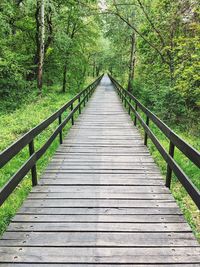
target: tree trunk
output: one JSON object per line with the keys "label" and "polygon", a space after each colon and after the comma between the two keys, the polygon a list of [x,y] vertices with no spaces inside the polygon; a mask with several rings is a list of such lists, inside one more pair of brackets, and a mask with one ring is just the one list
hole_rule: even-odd
{"label": "tree trunk", "polygon": [[63,71],[63,83],[62,92],[65,93],[66,91],[66,87],[67,73],[67,63],[65,63]]}
{"label": "tree trunk", "polygon": [[136,39],[135,30],[131,36],[131,50],[130,59],[129,70],[128,87],[128,91],[131,91],[132,89],[132,82],[134,78],[135,68],[135,60],[136,44]]}
{"label": "tree trunk", "polygon": [[[36,49],[35,54],[33,60],[33,66],[29,71],[26,78],[29,81],[31,81],[37,78],[38,68],[39,61],[40,47],[40,20],[41,1],[37,1],[37,5],[35,13],[36,29],[35,41],[36,45]],[[51,7],[49,7],[46,16],[48,32],[48,36],[45,44],[44,45],[44,58],[47,51],[47,50],[51,43],[53,39],[53,34],[52,15],[52,11]]]}
{"label": "tree trunk", "polygon": [[38,0],[37,3],[35,14],[36,28],[35,40],[36,48],[35,54],[33,60],[33,66],[29,71],[26,78],[28,81],[32,81],[32,80],[36,79],[37,75],[38,64],[39,60],[40,43],[39,39],[40,23],[39,19],[40,7],[40,3]]}
{"label": "tree trunk", "polygon": [[43,71],[44,55],[44,51],[45,33],[45,20],[44,18],[45,14],[45,10],[44,5],[45,5],[44,1],[46,0],[38,0],[40,4],[39,22],[40,25],[39,30],[39,57],[38,68],[37,79],[37,83],[39,91],[39,94],[41,94],[42,90],[42,85]]}

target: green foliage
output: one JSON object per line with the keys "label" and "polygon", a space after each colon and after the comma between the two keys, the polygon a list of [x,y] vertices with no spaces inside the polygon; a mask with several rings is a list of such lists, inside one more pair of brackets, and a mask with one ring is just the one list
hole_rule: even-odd
{"label": "green foliage", "polygon": [[[129,74],[131,45],[130,38],[132,31],[136,31],[136,53],[135,76],[132,82],[133,94],[146,106],[193,146],[199,149],[200,126],[198,118],[200,117],[200,39],[200,2],[189,0],[167,0],[163,1],[153,0],[131,0],[127,1],[107,1],[107,13],[111,13],[104,20],[104,36],[109,39],[110,52],[108,53],[109,62],[107,62],[107,68],[120,82],[123,86],[127,88]],[[172,191],[174,195],[196,235],[199,237],[200,228],[199,221],[200,223],[199,212],[191,199],[174,176],[173,181]],[[177,149],[175,152],[175,159],[188,175],[196,186],[200,189],[199,178],[199,170]],[[166,164],[153,144],[149,140],[149,146],[152,154],[160,167],[163,174],[166,174]],[[152,129],[167,151],[169,144],[167,138],[150,123]]]}
{"label": "green foliage", "polygon": [[[200,115],[200,75],[199,77],[200,68],[200,3],[196,1],[185,0],[181,1],[159,1],[155,0],[151,1],[147,0],[143,1],[133,0],[120,5],[116,7],[111,0],[108,8],[118,15],[108,17],[105,24],[105,36],[109,38],[111,47],[114,53],[111,53],[113,65],[108,67],[113,73],[126,87],[128,82],[130,51],[131,44],[129,40],[134,26],[138,31],[136,35],[137,40],[136,57],[135,78],[133,82],[133,93],[142,100],[145,104],[159,115],[163,119],[171,124],[181,123],[185,125],[185,130],[191,129],[191,120]],[[195,122],[193,126],[195,132],[196,130]],[[142,3],[142,7],[138,3]]]}
{"label": "green foliage", "polygon": [[[145,0],[105,1],[106,5],[99,11],[98,6],[99,1],[89,0],[77,3],[77,1],[51,0],[45,1],[45,30],[43,82],[43,94],[38,98],[36,87],[36,80],[38,64],[38,41],[37,36],[39,32],[36,19],[37,7],[37,1],[26,0],[20,1],[14,1],[0,0],[0,114],[1,118],[0,127],[0,148],[3,149],[44,119],[59,107],[84,86],[85,82],[98,75],[103,71],[108,71],[116,77],[126,88],[130,77],[131,55],[131,35],[136,31],[136,47],[134,75],[132,82],[133,94],[158,116],[196,147],[200,148],[196,141],[199,136],[200,129],[198,119],[200,114],[200,2],[191,0]],[[31,185],[28,175],[5,204],[0,214],[0,229],[4,230],[8,222],[29,192]],[[198,232],[200,227],[194,206],[174,176],[173,183],[173,192],[193,228]],[[28,156],[28,152],[25,148],[17,157],[4,168],[0,182],[2,186]],[[176,152],[176,159],[189,175],[198,188],[199,186],[197,171],[183,156]],[[40,174],[58,145],[56,141],[45,156],[39,163],[38,168]],[[164,173],[166,168],[165,163],[150,142],[150,150]],[[36,146],[40,146],[52,132],[53,124],[37,141]],[[167,150],[168,143],[161,133],[153,129]],[[60,93],[66,90],[66,94]]]}
{"label": "green foliage", "polygon": [[[51,88],[44,88],[43,98],[37,96],[32,93],[32,102],[22,104],[22,106],[11,113],[7,114],[5,113],[0,115],[0,150],[3,150],[20,137],[49,116],[74,96],[68,93],[64,95],[59,92],[60,88],[53,87]],[[0,210],[0,235],[5,229],[13,215],[15,214],[30,191],[31,187],[31,178],[29,173],[17,187],[17,188],[3,205]],[[28,149],[26,146],[16,157],[3,167],[0,174],[0,186],[1,188],[22,165],[28,157]],[[56,149],[59,143],[57,138],[45,154],[37,164],[37,171],[39,176],[40,176]],[[36,149],[40,148],[50,136],[57,126],[57,120],[35,140]],[[65,133],[69,130],[70,125],[68,124],[65,128]]]}

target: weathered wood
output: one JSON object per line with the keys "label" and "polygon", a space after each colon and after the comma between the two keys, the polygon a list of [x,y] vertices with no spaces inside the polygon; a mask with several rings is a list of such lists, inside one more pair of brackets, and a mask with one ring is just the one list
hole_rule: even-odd
{"label": "weathered wood", "polygon": [[[32,199],[28,198],[26,202],[25,202],[23,206],[26,207],[107,207],[105,208],[113,207],[133,207],[137,208],[150,207],[156,208],[154,207],[176,207],[177,204],[173,201],[167,200],[135,200],[129,199],[131,200],[123,199],[107,199],[109,200],[95,198],[97,199],[50,199],[46,198],[42,199]],[[97,196],[98,198],[98,194],[97,192]]]}
{"label": "weathered wood", "polygon": [[[63,266],[72,267],[88,267],[88,264],[83,264],[77,263],[79,264],[59,264],[50,263],[46,264],[40,263],[33,264],[35,263],[21,263],[23,264],[17,263],[7,263],[9,264],[4,263],[0,266],[5,267],[45,267],[65,267]],[[117,264],[116,266],[119,267],[128,267],[132,266],[137,267],[151,267],[156,265],[154,264],[136,264],[132,263],[130,264],[126,264],[122,263],[124,264]],[[101,264],[96,263],[92,264],[89,264],[89,267],[99,267],[97,266],[106,267],[114,266],[116,265],[108,264]],[[191,267],[191,264],[187,264],[182,263],[176,264],[171,264],[170,262],[169,266],[172,267]],[[166,264],[161,264],[157,263],[156,266],[157,267],[166,267]],[[199,267],[199,264],[194,264],[193,262],[192,267]]]}
{"label": "weathered wood", "polygon": [[120,193],[124,192],[135,193],[169,193],[169,190],[163,186],[158,185],[156,186],[126,186],[128,185],[122,186],[118,185],[118,186],[109,185],[109,180],[107,186],[99,186],[101,185],[95,186],[89,186],[85,185],[79,186],[68,186],[70,185],[65,186],[61,185],[53,186],[44,185],[39,187],[35,187],[32,191],[33,192],[97,192],[95,193],[102,192],[116,192]]}
{"label": "weathered wood", "polygon": [[93,208],[76,208],[56,207],[57,208],[49,207],[25,207],[21,206],[23,207],[19,210],[19,214],[56,214],[54,215],[61,214],[65,215],[68,214],[75,214],[79,215],[92,214],[98,215],[111,214],[118,214],[125,215],[123,214],[146,215],[182,215],[182,214],[178,207],[173,208],[169,207],[149,208],[133,208],[129,207],[123,208],[125,207],[119,208],[120,207],[112,208],[101,208],[97,207]]}
{"label": "weathered wood", "polygon": [[45,247],[25,247],[24,248],[18,247],[6,247],[0,248],[0,252],[2,261],[7,262],[12,262],[37,263],[72,263],[76,264],[81,263],[109,263],[116,264],[121,263],[130,264],[134,263],[138,264],[141,263],[145,264],[149,263],[154,264],[161,263],[165,264],[176,263],[200,263],[199,259],[200,251],[200,247],[172,248],[174,247],[166,248],[121,248],[98,248],[100,247],[92,248],[67,248]]}
{"label": "weathered wood", "polygon": [[[65,267],[63,266],[72,267],[88,267],[88,264],[79,264],[81,263],[75,264],[59,264],[50,263],[46,264],[40,263],[33,264],[35,263],[21,263],[23,264],[17,263],[7,263],[9,264],[4,263],[0,266],[5,267],[45,267]],[[136,264],[132,263],[130,264],[126,264],[122,263],[124,264],[117,264],[116,266],[119,267],[128,267],[132,266],[137,267],[151,267],[156,265],[154,264]],[[108,264],[101,264],[96,263],[92,264],[89,264],[89,267],[99,267],[97,266],[106,267],[114,266],[116,265]],[[171,264],[170,262],[169,266],[172,267],[191,267],[191,264],[187,264],[182,263],[176,264]],[[157,263],[156,266],[157,267],[166,267],[166,264],[161,264]],[[192,267],[199,267],[199,264],[194,264],[193,262]]]}
{"label": "weathered wood", "polygon": [[[56,247],[77,247],[75,246],[84,247],[93,247],[97,246],[102,247],[139,247],[143,246],[154,247],[181,247],[184,240],[184,246],[187,247],[194,246],[192,247],[198,246],[198,242],[194,238],[193,233],[174,233],[170,234],[161,232],[159,233],[143,233],[141,236],[141,233],[121,233],[113,232],[109,233],[101,232],[103,233],[83,232],[77,232],[73,233],[65,232],[9,232],[4,235],[2,240],[0,240],[0,245],[9,246],[19,246],[23,247],[32,246],[52,246],[52,243]],[[12,239],[14,233],[15,235],[15,240]]]}
{"label": "weathered wood", "polygon": [[[36,213],[31,215],[23,214],[18,214],[13,218],[12,222],[49,222],[47,223],[56,222],[77,222],[75,221],[84,222],[128,222],[135,223],[146,222],[151,223],[149,222],[156,223],[161,222],[176,223],[185,222],[183,216],[181,215],[167,215],[163,216],[158,214],[158,215],[138,215],[122,214],[124,215],[116,214],[103,214],[89,215],[85,214],[83,215],[79,214],[75,215],[67,215],[65,214],[61,215],[57,214],[56,216],[53,214],[45,215],[41,215]],[[14,224],[11,224],[11,228],[12,226]]]}
{"label": "weathered wood", "polygon": [[124,178],[116,180],[117,179],[109,179],[103,178],[105,179],[100,178],[95,179],[89,178],[72,178],[74,179],[65,177],[63,178],[48,178],[44,179],[39,183],[42,185],[55,185],[58,183],[61,185],[107,185],[109,182],[109,185],[134,185],[142,185],[151,186],[162,185],[163,187],[163,180],[154,179],[150,180],[140,179],[130,179]]}
{"label": "weathered wood", "polygon": [[128,115],[124,110],[115,91],[107,78],[104,78],[84,110],[57,151],[38,184],[31,192],[14,218],[0,241],[0,267],[15,266],[31,267],[91,266],[141,266],[200,266],[200,248],[189,226],[185,221],[182,214],[168,188],[165,187],[163,178],[148,150],[144,145],[139,132],[133,125]]}

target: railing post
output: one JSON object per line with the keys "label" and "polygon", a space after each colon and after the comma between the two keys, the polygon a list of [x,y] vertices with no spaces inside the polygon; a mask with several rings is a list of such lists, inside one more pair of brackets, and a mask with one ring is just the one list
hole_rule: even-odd
{"label": "railing post", "polygon": [[121,88],[117,88],[119,89],[119,94],[122,101],[122,93],[120,89]]}
{"label": "railing post", "polygon": [[81,100],[79,96],[78,100],[79,106],[79,114],[81,114],[81,103],[80,105]]}
{"label": "railing post", "polygon": [[[72,113],[71,122],[73,126],[74,124],[74,115]],[[71,111],[73,111],[73,102],[71,105]]]}
{"label": "railing post", "polygon": [[91,92],[92,92],[91,88],[89,88],[89,99],[91,96]]}
{"label": "railing post", "polygon": [[[59,135],[59,139],[61,145],[63,142],[62,133],[62,129],[61,129]],[[62,122],[62,120],[61,113],[58,118],[59,120],[59,126]]]}
{"label": "railing post", "polygon": [[[36,186],[37,184],[37,174],[36,165],[35,165],[31,168],[32,182],[32,186]],[[34,154],[35,152],[34,145],[34,141],[32,140],[29,144],[29,152],[30,156]]]}
{"label": "railing post", "polygon": [[92,87],[90,93],[90,97],[91,97],[94,91],[94,87]]}
{"label": "railing post", "polygon": [[83,100],[84,98],[83,103],[85,108],[85,103],[86,105],[85,100],[85,94],[86,96],[85,92],[87,91],[84,91],[83,96]]}
{"label": "railing post", "polygon": [[121,98],[121,96],[119,88],[117,86],[113,86],[117,89],[117,92],[120,98]]}
{"label": "railing post", "polygon": [[131,97],[129,97],[129,104],[130,102],[128,112],[129,116],[131,113],[131,107],[130,109],[131,101]]}
{"label": "railing post", "polygon": [[86,91],[87,96],[86,99],[88,103],[89,97],[89,91],[88,87]]}
{"label": "railing post", "polygon": [[[135,113],[134,124],[135,127],[137,124],[137,117]],[[137,102],[135,105],[135,110],[137,113]]]}
{"label": "railing post", "polygon": [[127,103],[126,98],[126,91],[124,91],[125,93],[124,92],[125,96],[125,104],[124,102],[125,105],[125,109],[126,107],[126,101]]}
{"label": "railing post", "polygon": [[[148,136],[145,130],[144,143],[144,145],[148,146],[147,145]],[[146,125],[149,126],[149,118],[147,114],[146,121]]]}
{"label": "railing post", "polygon": [[[167,167],[166,182],[166,187],[170,188],[172,175],[172,170],[170,166],[169,165],[168,163]],[[173,143],[171,142],[173,141],[170,141],[169,150],[169,154],[172,158],[174,157],[174,153],[175,147]]]}

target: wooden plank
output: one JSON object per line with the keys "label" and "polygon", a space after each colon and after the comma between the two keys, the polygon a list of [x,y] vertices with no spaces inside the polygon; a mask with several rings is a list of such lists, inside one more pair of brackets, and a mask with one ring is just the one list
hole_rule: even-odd
{"label": "wooden plank", "polygon": [[120,193],[124,192],[135,193],[169,193],[169,191],[166,187],[157,185],[158,186],[119,186],[121,185],[115,186],[111,185],[101,186],[100,185],[96,186],[89,185],[73,186],[68,185],[66,186],[61,185],[53,186],[44,185],[33,188],[32,192],[98,192],[116,192]]}
{"label": "wooden plank", "polygon": [[[98,169],[99,167],[108,169],[113,168],[121,169],[125,168],[129,170],[130,169],[135,169],[135,167],[144,169],[146,168],[157,169],[158,171],[158,167],[152,162],[151,163],[147,162],[143,163],[144,162],[132,162],[134,163],[128,162],[123,162],[125,163],[119,162],[100,162],[102,161],[95,163],[97,162],[86,161],[88,162],[71,162],[63,160],[62,162],[60,161],[52,161],[49,165],[48,167],[53,167],[51,168],[58,167],[67,168],[67,167],[76,169],[76,167],[85,169],[83,168],[94,167],[92,168]],[[87,167],[86,165],[87,163]]]}
{"label": "wooden plank", "polygon": [[137,208],[150,207],[156,208],[157,207],[176,207],[177,204],[173,201],[165,200],[135,200],[117,199],[113,200],[95,199],[45,199],[47,198],[41,199],[32,199],[28,198],[26,202],[25,202],[23,206],[26,207],[107,207],[105,208],[114,207],[133,207]]}
{"label": "wooden plank", "polygon": [[144,168],[143,166],[139,167],[132,167],[132,169],[130,165],[130,167],[125,169],[125,167],[117,166],[118,167],[112,166],[112,165],[108,167],[104,166],[94,166],[90,165],[86,166],[75,166],[77,167],[72,166],[68,166],[63,164],[62,167],[58,166],[51,166],[53,165],[47,167],[46,171],[57,171],[57,170],[65,172],[69,172],[71,171],[73,173],[77,171],[79,172],[82,171],[88,171],[90,172],[94,170],[94,172],[98,173],[98,171],[101,172],[115,173],[115,172],[119,173],[119,172],[123,174],[124,173],[129,173],[134,172],[143,173],[147,172],[154,173],[158,172],[158,169],[156,168],[145,166]]}
{"label": "wooden plank", "polygon": [[128,179],[126,180],[134,181],[136,182],[135,186],[137,185],[138,187],[137,181],[141,181],[142,184],[150,182],[157,181],[159,186],[159,184],[162,180],[162,186],[164,180],[162,176],[156,175],[150,176],[152,175],[144,174],[138,174],[132,175],[126,174],[120,175],[122,174],[109,174],[109,175],[102,173],[104,174],[89,174],[85,173],[75,174],[77,173],[69,174],[61,173],[57,172],[59,173],[45,173],[42,175],[42,179],[39,180],[39,185],[41,185],[46,182],[45,181],[47,178],[48,180],[57,179],[55,178],[62,180],[58,182],[60,182],[63,180],[67,179],[72,181],[72,183],[74,179],[75,181],[79,179],[90,180],[93,178],[95,180],[105,180],[107,177],[107,181],[112,180],[118,181],[118,179],[123,180],[121,181]]}
{"label": "wooden plank", "polygon": [[149,156],[142,157],[138,156],[133,157],[127,156],[117,156],[116,154],[116,157],[104,156],[101,155],[97,156],[93,156],[89,155],[90,158],[88,160],[88,156],[82,155],[69,155],[71,156],[65,155],[67,156],[62,158],[58,157],[54,157],[51,162],[57,163],[61,163],[63,160],[66,164],[69,163],[86,163],[90,162],[91,163],[115,163],[127,163],[131,164],[140,163],[146,164],[147,163],[153,163],[153,159]]}
{"label": "wooden plank", "polygon": [[[23,220],[25,221],[14,222],[8,227],[8,232],[29,232],[27,231],[34,232],[62,232],[60,233],[69,232],[96,232],[94,233],[103,232],[111,232],[115,233],[122,232],[132,233],[135,232],[141,235],[141,238],[143,238],[144,233],[165,233],[169,233],[168,237],[170,240],[170,235],[173,231],[173,233],[192,233],[188,225],[185,223],[158,223],[154,221],[153,223],[136,223],[130,222],[132,223],[123,222],[119,223],[110,221],[109,223],[103,222],[104,223],[98,222],[99,223],[88,222],[84,222],[78,223],[73,221],[65,222],[61,221],[59,222],[51,221],[47,222],[43,221],[33,221],[31,222]],[[179,236],[182,246],[185,246],[185,243],[181,237]],[[194,243],[197,244],[197,240],[196,242],[193,234],[192,234]]]}
{"label": "wooden plank", "polygon": [[[53,264],[49,263],[47,264],[39,263],[33,264],[35,263],[27,263],[29,264],[24,263],[20,264],[21,263],[2,263],[1,266],[4,267],[62,267],[66,266],[66,264]],[[137,267],[150,267],[155,266],[155,264],[136,264],[132,263],[130,264],[118,264],[115,266],[120,267],[128,267],[132,266]],[[171,263],[167,266],[174,267],[191,267],[191,264],[186,264],[182,263],[176,264],[171,264]],[[81,263],[75,264],[71,264],[67,263],[67,266],[68,267],[88,267],[88,264]],[[95,267],[99,266],[104,267],[109,267],[113,265],[109,264],[101,264],[95,263],[97,264],[90,264],[89,267]],[[157,264],[156,263],[156,267],[166,267],[166,264]],[[192,263],[192,267],[199,267],[199,264],[196,264]]]}
{"label": "wooden plank", "polygon": [[191,247],[181,248],[144,248],[98,248],[68,248],[40,247],[24,247],[26,248],[17,247],[11,248],[13,247],[0,247],[1,261],[14,263],[12,262],[35,263],[37,262],[42,263],[77,263],[103,263],[110,264],[121,263],[130,264],[134,263],[138,264],[141,263],[145,264],[149,263],[153,264],[162,263],[164,264],[169,263],[185,263],[183,264],[190,263],[200,264],[200,248]]}
{"label": "wooden plank", "polygon": [[78,208],[56,207],[57,208],[49,207],[26,207],[22,206],[18,213],[19,214],[56,214],[54,215],[61,214],[72,214],[83,215],[88,214],[86,215],[93,214],[97,215],[112,214],[118,214],[125,215],[123,214],[144,215],[180,215],[182,214],[178,207],[172,208],[167,207],[151,208],[153,207],[147,208],[133,208],[129,207],[123,208],[124,207],[108,208],[101,208],[97,207],[93,208],[92,207],[84,208]]}
{"label": "wooden plank", "polygon": [[137,199],[150,200],[154,200],[152,199],[161,200],[169,200],[173,201],[174,200],[172,196],[168,193],[164,194],[148,194],[141,193],[143,194],[137,193],[132,193],[124,192],[126,193],[100,192],[99,193],[93,192],[69,192],[65,193],[61,192],[58,193],[54,192],[47,193],[43,192],[32,192],[28,195],[30,199],[42,199],[44,198],[49,199],[47,198],[66,199],[66,198],[73,199],[81,198],[84,199],[96,199],[98,195],[98,199],[128,199],[132,200],[134,199],[139,200]]}
{"label": "wooden plank", "polygon": [[[0,246],[13,246],[11,247],[19,246],[23,247],[34,246],[39,246],[52,247],[52,243],[54,247],[121,247],[176,247],[182,247],[183,243],[185,247],[198,247],[198,242],[194,238],[193,233],[171,233],[171,234],[160,232],[162,233],[119,233],[115,232],[109,233],[101,232],[103,233],[83,232],[73,232],[75,233],[64,232],[6,232],[0,242]],[[16,237],[13,241],[13,234]]]}
{"label": "wooden plank", "polygon": [[64,185],[97,185],[95,186],[102,185],[108,185],[106,184],[113,185],[125,185],[129,186],[133,185],[137,185],[142,186],[140,185],[149,186],[163,185],[163,180],[157,180],[159,179],[152,180],[148,179],[150,180],[140,179],[142,180],[136,179],[108,179],[101,179],[103,178],[97,179],[92,179],[86,178],[88,179],[80,178],[72,178],[74,179],[68,178],[63,178],[65,179],[59,178],[55,179],[51,178],[53,179],[44,179],[39,183],[42,185],[57,185],[55,184]]}
{"label": "wooden plank", "polygon": [[62,215],[56,214],[56,216],[53,214],[45,215],[41,215],[36,212],[36,213],[31,215],[23,214],[17,214],[12,220],[12,222],[41,222],[45,223],[56,222],[77,222],[75,221],[83,222],[116,222],[114,223],[119,222],[140,223],[144,222],[153,223],[163,222],[172,223],[181,223],[185,222],[185,221],[182,215],[167,215],[163,216],[159,214],[157,215],[140,215],[122,214],[124,215],[116,214],[103,214],[89,215],[85,214],[83,215],[79,214],[75,215],[68,214],[70,215],[64,214]]}

